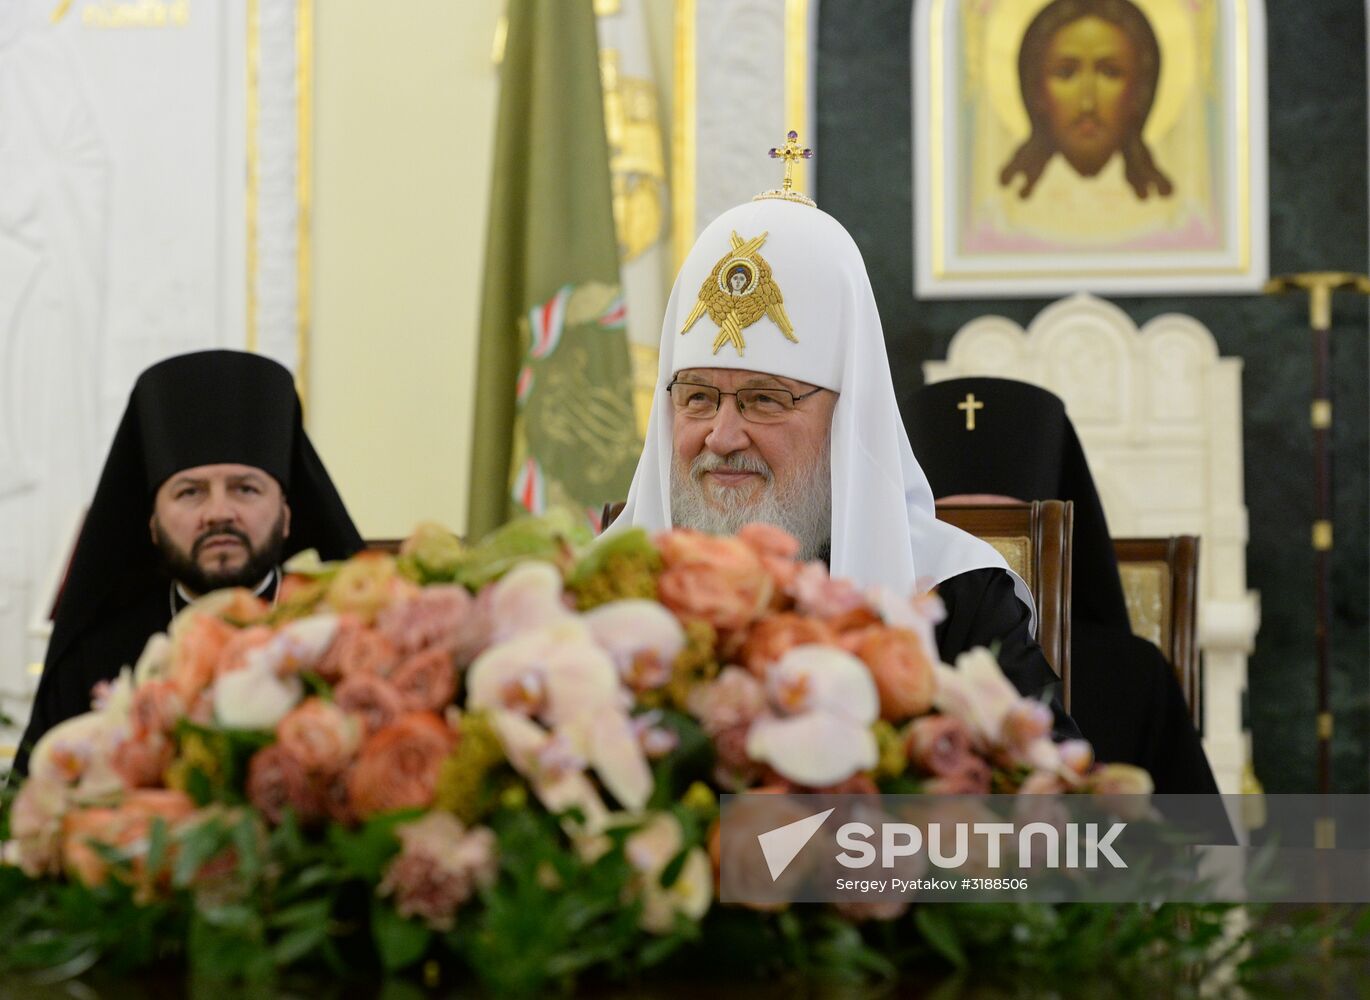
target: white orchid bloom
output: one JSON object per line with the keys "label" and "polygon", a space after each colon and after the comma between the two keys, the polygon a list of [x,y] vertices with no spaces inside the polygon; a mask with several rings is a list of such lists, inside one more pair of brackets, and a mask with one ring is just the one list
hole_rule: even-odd
{"label": "white orchid bloom", "polygon": [[499,643],[524,633],[535,631],[575,616],[563,601],[564,584],[558,570],[548,562],[530,561],[518,565],[492,586],[490,598],[490,615],[494,642]]}
{"label": "white orchid bloom", "polygon": [[642,746],[626,710],[624,692],[611,657],[592,641],[590,632],[578,617],[572,616],[535,631],[527,632],[487,650],[472,665],[467,677],[467,709],[518,715],[545,723],[594,769],[606,787],[622,805],[632,810],[640,809],[651,795],[652,779]]}
{"label": "white orchid bloom", "polygon": [[656,813],[641,829],[629,836],[625,845],[625,854],[632,867],[642,875],[642,901],[641,926],[652,933],[666,933],[674,929],[676,913],[682,914],[696,922],[704,915],[713,899],[713,873],[708,857],[699,846],[691,849],[675,882],[670,887],[663,887],[660,881],[662,873],[683,846],[683,835],[677,818],[669,813]]}
{"label": "white orchid bloom", "polygon": [[598,793],[582,771],[562,759],[552,734],[533,721],[515,712],[496,710],[490,712],[491,723],[512,766],[528,780],[539,800],[550,812],[559,813],[578,806],[584,817],[587,832],[599,832],[607,822],[609,813]]}
{"label": "white orchid bloom", "polygon": [[1010,712],[1022,699],[1021,694],[1005,676],[993,655],[981,646],[957,657],[955,669],[939,664],[935,666],[937,684],[934,705],[942,713],[955,717],[966,723],[980,749],[999,746],[1003,739],[1004,722]]}
{"label": "white orchid bloom", "polygon": [[170,675],[172,661],[173,643],[167,634],[158,632],[152,635],[148,640],[133,670],[134,683],[140,685],[148,681],[165,678]]}
{"label": "white orchid bloom", "polygon": [[758,762],[767,763],[788,780],[810,787],[831,786],[877,764],[878,748],[871,727],[879,716],[879,695],[866,665],[846,652],[828,646],[805,645],[789,650],[767,674],[767,693],[773,713],[757,718],[748,732],[747,754]]}
{"label": "white orchid bloom", "polygon": [[303,698],[303,683],[297,675],[292,674],[282,677],[278,670],[288,650],[284,647],[274,648],[269,644],[250,651],[244,668],[221,675],[213,684],[211,695],[216,721],[226,728],[261,730],[272,730]]}
{"label": "white orchid bloom", "polygon": [[630,686],[639,690],[658,687],[670,679],[672,665],[686,644],[685,632],[678,619],[663,606],[653,601],[634,599],[627,599],[604,604],[586,613],[583,617],[596,643],[610,654],[621,678]]}

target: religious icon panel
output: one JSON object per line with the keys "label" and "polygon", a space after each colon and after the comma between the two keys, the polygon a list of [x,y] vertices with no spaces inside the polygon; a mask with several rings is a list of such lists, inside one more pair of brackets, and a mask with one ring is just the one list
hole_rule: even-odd
{"label": "religious icon panel", "polygon": [[1264,13],[1260,0],[919,0],[914,12],[915,286],[918,297],[1048,295],[1085,290],[1122,294],[1253,291],[1267,275]]}

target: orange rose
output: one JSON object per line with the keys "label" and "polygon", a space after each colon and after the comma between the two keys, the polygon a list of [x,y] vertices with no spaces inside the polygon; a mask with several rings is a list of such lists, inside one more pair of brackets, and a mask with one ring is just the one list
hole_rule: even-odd
{"label": "orange rose", "polygon": [[346,712],[358,714],[368,735],[389,725],[405,711],[403,695],[387,680],[373,674],[357,673],[346,677],[334,690],[334,703]]}
{"label": "orange rose", "polygon": [[340,628],[338,634],[316,666],[316,671],[325,679],[333,683],[356,674],[371,674],[384,677],[390,674],[399,661],[399,654],[393,643],[377,630],[363,627],[354,621],[349,621]]}
{"label": "orange rose", "polygon": [[312,777],[304,763],[279,741],[256,752],[250,760],[245,791],[248,799],[272,825],[280,824],[287,806],[292,808],[298,821],[304,824],[312,823],[322,818],[324,811],[322,799],[322,780]]}
{"label": "orange rose", "polygon": [[744,543],[732,538],[715,537],[688,530],[676,530],[660,534],[656,540],[665,568],[658,581],[659,598],[666,607],[684,619],[700,619],[721,630],[736,630],[746,627],[768,608],[773,589],[772,581],[755,552]]}
{"label": "orange rose", "polygon": [[791,613],[770,614],[759,621],[750,629],[740,651],[740,661],[759,679],[765,680],[767,671],[792,647],[809,644],[837,645],[837,635],[823,622]]}
{"label": "orange rose", "polygon": [[160,732],[151,732],[140,736],[129,736],[116,746],[111,756],[111,765],[127,788],[153,788],[162,784],[163,775],[173,759],[174,749],[167,737]]}
{"label": "orange rose", "polygon": [[143,866],[153,820],[159,818],[171,827],[194,813],[194,802],[183,792],[165,789],[140,789],[129,793],[118,807],[90,809],[67,814],[63,822],[63,864],[70,877],[90,887],[102,885],[109,876],[109,866],[92,845],[99,844],[125,852],[132,857],[134,879],[141,880],[145,874]]}
{"label": "orange rose", "polygon": [[312,696],[304,701],[281,720],[277,729],[278,743],[312,774],[334,775],[345,767],[359,748],[363,733],[363,725],[360,719],[334,704]]}
{"label": "orange rose", "polygon": [[214,674],[215,678],[243,669],[247,664],[247,657],[250,652],[268,643],[275,634],[275,630],[265,625],[256,625],[243,629],[237,630],[223,647],[216,663]]}
{"label": "orange rose", "polygon": [[453,702],[457,687],[457,673],[452,654],[445,649],[434,647],[411,656],[397,667],[389,679],[391,683],[400,693],[408,710],[440,711]]}
{"label": "orange rose", "polygon": [[925,714],[931,709],[935,690],[933,663],[923,643],[915,633],[905,629],[874,627],[862,633],[853,651],[869,668],[879,693],[882,719],[895,721]]}
{"label": "orange rose", "polygon": [[170,677],[184,701],[188,704],[214,679],[216,665],[223,649],[238,631],[222,620],[210,614],[199,614],[190,620],[184,630],[175,637]]}
{"label": "orange rose", "polygon": [[370,736],[364,744],[348,779],[349,799],[356,815],[363,819],[381,812],[399,809],[431,806],[443,760],[453,747],[455,736],[440,717],[430,712],[411,712]]}
{"label": "orange rose", "polygon": [[257,623],[265,619],[272,609],[269,605],[247,589],[239,587],[223,593],[223,599],[214,602],[212,612],[229,623],[242,627]]}

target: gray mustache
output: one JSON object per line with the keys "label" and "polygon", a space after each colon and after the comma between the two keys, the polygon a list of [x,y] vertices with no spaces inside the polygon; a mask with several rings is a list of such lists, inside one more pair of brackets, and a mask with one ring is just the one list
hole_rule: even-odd
{"label": "gray mustache", "polygon": [[773,475],[769,465],[759,458],[738,452],[723,456],[706,451],[698,455],[691,464],[690,473],[693,479],[698,480],[709,471],[722,470],[757,473],[769,482]]}

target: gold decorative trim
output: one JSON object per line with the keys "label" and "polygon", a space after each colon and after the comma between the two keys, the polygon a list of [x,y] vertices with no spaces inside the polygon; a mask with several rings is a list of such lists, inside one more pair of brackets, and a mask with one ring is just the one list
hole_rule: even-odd
{"label": "gold decorative trim", "polygon": [[1317,737],[1321,740],[1330,740],[1333,735],[1334,724],[1333,720],[1333,716],[1331,712],[1323,712],[1318,714],[1317,719]]}
{"label": "gold decorative trim", "polygon": [[938,279],[946,278],[946,264],[944,254],[945,231],[944,192],[945,187],[942,140],[944,135],[944,70],[943,66],[944,0],[933,0],[930,12],[929,95],[930,162],[928,166],[931,182],[932,273]]}
{"label": "gold decorative trim", "polygon": [[[808,121],[808,18],[809,0],[785,0],[784,24],[785,128],[806,136],[811,134]],[[808,182],[807,163],[794,160],[793,187],[813,193]]]}
{"label": "gold decorative trim", "polygon": [[1312,402],[1310,410],[1310,422],[1313,429],[1329,429],[1332,424],[1332,402],[1327,399],[1317,399]]}
{"label": "gold decorative trim", "polygon": [[[943,158],[944,144],[944,9],[949,0],[932,0],[929,21],[930,164],[932,221],[932,275],[939,280],[972,281],[995,281],[1061,277],[1061,269],[949,272],[944,254],[946,225],[945,212],[952,208],[946,196]],[[1234,64],[1236,79],[1236,142],[1238,146],[1237,197],[1234,204],[1238,216],[1237,261],[1235,265],[1183,266],[1185,276],[1217,276],[1242,274],[1249,270],[1251,258],[1251,230],[1250,57],[1250,22],[1247,0],[1233,0],[1236,41]],[[1161,277],[1174,276],[1178,270],[1174,265],[1166,267],[1131,267],[1088,271],[1089,278]]]}
{"label": "gold decorative trim", "polygon": [[258,222],[260,165],[259,131],[260,0],[247,0],[246,81],[246,256],[245,346],[247,350],[255,353],[258,349],[257,308]]}
{"label": "gold decorative trim", "polygon": [[1315,551],[1330,551],[1333,547],[1333,523],[1329,520],[1318,520],[1313,523],[1312,530],[1312,546]]}
{"label": "gold decorative trim", "polygon": [[296,290],[296,385],[303,412],[308,414],[310,374],[310,338],[312,322],[312,152],[313,120],[314,0],[297,0],[295,26],[296,58],[296,116],[297,134],[296,167],[297,233]]}
{"label": "gold decorative trim", "polygon": [[693,243],[694,233],[696,184],[697,78],[697,0],[676,0],[674,32],[674,99],[672,141],[672,250],[674,270],[679,271]]}

